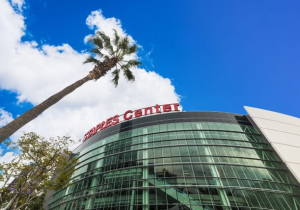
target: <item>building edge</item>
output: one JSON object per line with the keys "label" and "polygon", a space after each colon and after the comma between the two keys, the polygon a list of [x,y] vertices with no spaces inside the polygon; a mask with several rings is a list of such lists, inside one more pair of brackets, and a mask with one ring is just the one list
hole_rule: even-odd
{"label": "building edge", "polygon": [[262,109],[246,106],[244,107],[248,114],[249,119],[253,124],[261,133],[270,144],[270,145],[278,156],[286,166],[293,175],[300,185],[300,119],[295,117],[280,113]]}

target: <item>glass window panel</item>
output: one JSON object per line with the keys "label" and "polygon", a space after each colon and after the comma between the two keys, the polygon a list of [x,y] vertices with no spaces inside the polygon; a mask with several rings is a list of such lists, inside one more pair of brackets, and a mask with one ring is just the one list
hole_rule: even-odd
{"label": "glass window panel", "polygon": [[173,123],[169,123],[171,124],[165,124],[167,125],[167,129],[168,131],[172,131],[176,130],[175,124]]}
{"label": "glass window panel", "polygon": [[187,139],[191,139],[194,138],[193,132],[191,131],[185,131],[184,134],[185,132],[185,136]]}
{"label": "glass window panel", "polygon": [[185,177],[189,177],[194,176],[194,174],[193,170],[192,165],[188,164],[184,164],[183,167],[183,172]]}
{"label": "glass window panel", "polygon": [[167,130],[167,124],[162,124],[158,127],[160,127],[160,132],[166,132]]}
{"label": "glass window panel", "polygon": [[173,172],[176,176],[177,174],[177,177],[182,177],[183,176],[183,172],[182,165],[173,165]]}
{"label": "glass window panel", "polygon": [[168,140],[169,138],[169,137],[168,133],[161,133],[161,140]]}
{"label": "glass window panel", "polygon": [[203,133],[200,131],[193,131],[194,137],[195,138],[197,139],[198,137],[198,139],[203,138]]}
{"label": "glass window panel", "polygon": [[161,145],[161,141],[155,141],[154,143],[153,141],[153,146],[156,147],[162,146]]}
{"label": "glass window panel", "polygon": [[169,139],[177,139],[177,136],[176,132],[169,132],[168,135],[169,135]]}
{"label": "glass window panel", "polygon": [[153,133],[155,133],[159,132],[159,125],[155,125],[151,127],[153,128],[152,129]]}
{"label": "glass window panel", "polygon": [[176,156],[180,155],[179,148],[180,147],[171,147],[170,150],[171,148],[171,152],[172,156]]}
{"label": "glass window panel", "polygon": [[171,156],[171,152],[169,147],[166,147],[162,148],[163,157],[164,156]]}
{"label": "glass window panel", "polygon": [[199,123],[195,122],[191,122],[192,129],[194,130],[198,130],[200,128]]}
{"label": "glass window panel", "polygon": [[208,124],[206,122],[203,122],[199,123],[202,129],[207,130],[205,129],[209,129]]}
{"label": "glass window panel", "polygon": [[178,140],[178,144],[181,145],[186,145],[187,143],[187,141],[185,140]]}
{"label": "glass window panel", "polygon": [[210,130],[217,130],[217,127],[215,123],[211,122],[210,122],[208,123],[207,123]]}
{"label": "glass window panel", "polygon": [[200,162],[200,161],[199,157],[191,157],[191,162],[198,163],[196,162]]}
{"label": "glass window panel", "polygon": [[190,139],[186,140],[187,144],[190,145],[194,145],[195,144],[195,140],[193,139]]}
{"label": "glass window panel", "polygon": [[226,128],[223,123],[216,123],[217,129],[220,130],[226,130]]}
{"label": "glass window panel", "polygon": [[162,146],[166,146],[170,145],[170,141],[166,140],[162,141],[161,144]]}
{"label": "glass window panel", "polygon": [[183,124],[181,123],[175,123],[176,130],[183,130]]}
{"label": "glass window panel", "polygon": [[197,147],[193,146],[188,146],[189,152],[189,154],[194,156],[195,154],[195,156],[198,155],[198,151]]}
{"label": "glass window panel", "polygon": [[172,160],[173,163],[177,163],[181,162],[181,158],[179,157],[174,157],[173,155]]}
{"label": "glass window panel", "polygon": [[189,122],[184,122],[183,125],[184,130],[191,130],[192,128],[191,123]]}
{"label": "glass window panel", "polygon": [[185,136],[184,131],[180,131],[182,132],[177,132],[177,135],[178,139],[185,139]]}

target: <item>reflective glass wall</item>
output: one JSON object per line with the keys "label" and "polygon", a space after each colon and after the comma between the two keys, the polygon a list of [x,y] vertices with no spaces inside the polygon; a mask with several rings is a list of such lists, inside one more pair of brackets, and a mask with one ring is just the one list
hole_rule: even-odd
{"label": "reflective glass wall", "polygon": [[169,209],[174,210],[184,209],[201,210],[223,209],[228,210],[272,209],[285,210],[300,210],[300,189],[299,185],[279,159],[262,136],[250,125],[245,125],[234,123],[193,121],[193,122],[160,123],[156,125],[141,127],[114,134],[98,141],[78,152],[79,163],[68,187],[55,193],[49,206],[50,210],[72,210],[97,209],[112,210],[116,209],[135,210]]}

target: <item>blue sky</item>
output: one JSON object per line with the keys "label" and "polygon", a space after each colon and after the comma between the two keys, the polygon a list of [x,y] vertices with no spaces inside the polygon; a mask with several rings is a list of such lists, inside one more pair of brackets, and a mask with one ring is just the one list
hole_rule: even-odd
{"label": "blue sky", "polygon": [[152,62],[144,61],[146,68],[157,72],[165,77],[171,78],[178,94],[182,96],[181,102],[185,110],[206,110],[245,113],[242,105],[247,105],[276,111],[300,117],[299,101],[300,79],[300,24],[299,1],[184,1],[121,1],[113,2],[109,1],[58,1],[26,0],[29,6],[24,12],[28,31],[31,36],[24,37],[24,39],[32,39],[56,45],[68,42],[75,50],[83,50],[87,48],[82,38],[90,32],[84,21],[91,11],[101,9],[106,17],[115,17],[121,20],[123,27],[143,48],[142,56],[153,49],[150,58]]}
{"label": "blue sky", "polygon": [[[89,48],[84,42],[84,38],[98,28],[105,27],[101,23],[92,29],[86,24],[86,20],[92,11],[101,10],[104,18],[115,18],[121,21],[121,27],[124,32],[132,37],[141,47],[138,55],[143,63],[141,67],[147,71],[150,78],[150,71],[154,71],[163,78],[171,80],[171,84],[164,85],[167,80],[162,80],[161,89],[175,88],[172,93],[160,91],[160,82],[154,91],[162,98],[166,95],[180,95],[180,102],[185,111],[198,110],[221,111],[245,114],[244,105],[270,110],[300,117],[300,98],[299,94],[300,86],[300,38],[300,1],[253,0],[199,1],[160,1],[156,0],[148,1],[101,1],[89,0],[83,1],[59,0],[25,0],[22,11],[16,12],[23,17],[26,28],[20,42],[37,42],[36,50],[42,50],[42,46],[48,45],[56,47],[67,44],[75,51],[80,53]],[[9,76],[10,84],[0,85],[0,107],[15,117],[41,101],[43,97],[37,97],[40,93],[29,94],[44,84],[33,84],[32,90],[25,85],[14,85],[14,78]],[[106,111],[107,115],[112,115],[119,110],[134,108],[141,104],[160,102],[160,99],[137,98],[131,97],[129,102],[115,107],[112,111]],[[121,100],[123,96],[115,94],[121,89],[111,90],[115,100]],[[56,81],[55,74],[47,77],[58,83],[63,87],[64,82]],[[2,67],[2,78],[10,69],[6,66]],[[45,93],[51,93],[51,84]],[[64,71],[64,65],[62,65],[60,71]],[[23,2],[20,0],[15,0],[12,2]],[[21,72],[27,71],[20,67]],[[53,90],[60,90],[56,86]],[[87,107],[88,103],[81,106]],[[55,117],[54,112],[50,115]]]}

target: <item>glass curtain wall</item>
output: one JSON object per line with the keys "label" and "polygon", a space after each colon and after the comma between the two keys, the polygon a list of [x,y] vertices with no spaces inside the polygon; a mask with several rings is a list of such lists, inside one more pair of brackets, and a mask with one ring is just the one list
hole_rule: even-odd
{"label": "glass curtain wall", "polygon": [[107,137],[82,150],[76,157],[80,159],[69,186],[55,193],[49,206],[49,210],[113,210],[117,209],[124,210],[160,210],[164,209],[177,210],[249,210],[266,209],[289,210],[300,210],[300,186],[291,176],[265,140],[252,126],[227,123],[205,122],[184,122],[155,125],[131,130]]}

